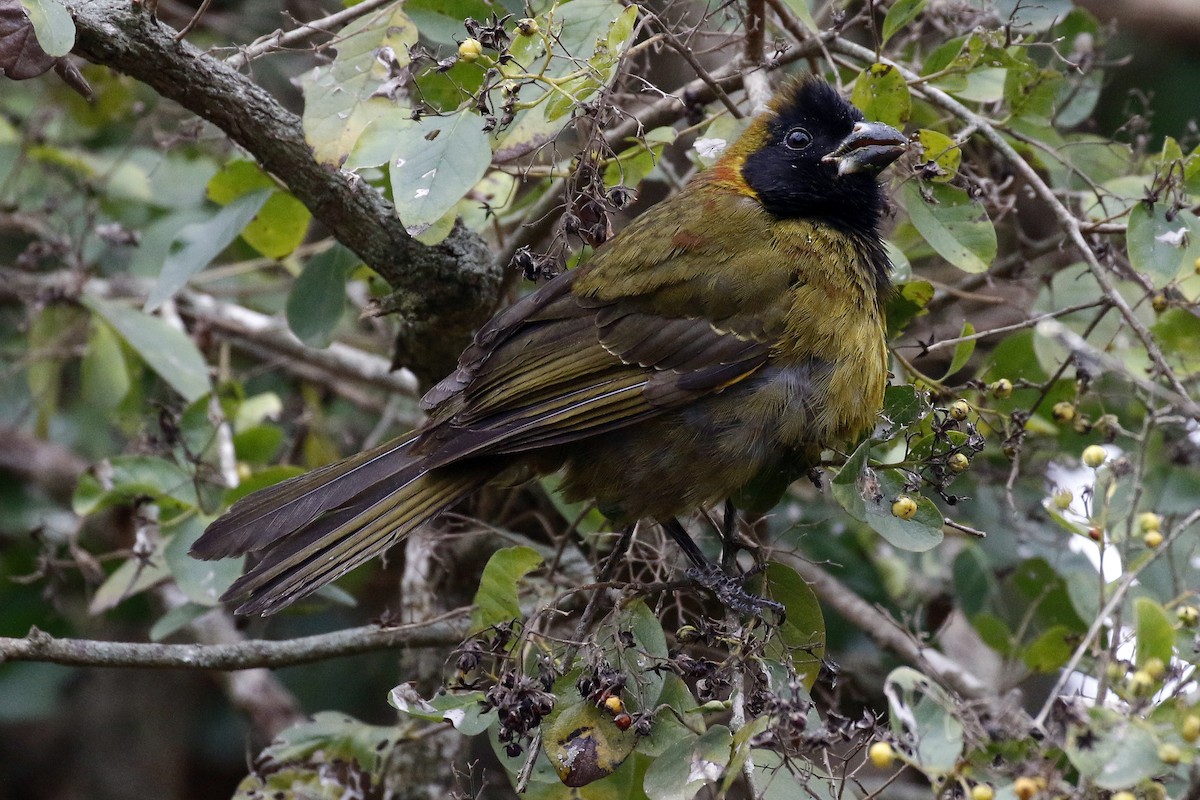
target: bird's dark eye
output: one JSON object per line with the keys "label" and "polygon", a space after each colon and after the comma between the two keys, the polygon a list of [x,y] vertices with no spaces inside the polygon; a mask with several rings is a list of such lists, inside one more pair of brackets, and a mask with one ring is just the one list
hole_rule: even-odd
{"label": "bird's dark eye", "polygon": [[808,147],[812,142],[812,137],[807,130],[797,127],[787,132],[784,138],[784,143],[789,149],[796,150],[802,150]]}

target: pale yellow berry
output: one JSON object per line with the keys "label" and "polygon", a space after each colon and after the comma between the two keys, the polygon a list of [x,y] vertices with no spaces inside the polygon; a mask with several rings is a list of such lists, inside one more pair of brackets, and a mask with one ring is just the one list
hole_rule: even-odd
{"label": "pale yellow berry", "polygon": [[1099,445],[1090,445],[1083,450],[1082,457],[1082,461],[1086,466],[1094,469],[1099,467],[1103,464],[1107,457],[1107,453],[1103,447]]}
{"label": "pale yellow berry", "polygon": [[1173,744],[1168,743],[1160,746],[1158,750],[1158,757],[1164,763],[1170,765],[1178,764],[1182,758],[1182,753],[1179,747]]}
{"label": "pale yellow berry", "polygon": [[906,495],[902,495],[893,502],[891,511],[894,516],[904,520],[911,520],[916,516],[918,508],[917,503],[914,499]]}
{"label": "pale yellow berry", "polygon": [[1061,510],[1065,510],[1069,508],[1073,501],[1073,495],[1071,491],[1067,489],[1059,489],[1054,493],[1053,498],[1054,505]]}
{"label": "pale yellow berry", "polygon": [[1025,777],[1019,777],[1014,781],[1013,788],[1015,795],[1021,800],[1030,800],[1038,793],[1038,784],[1033,778]]}
{"label": "pale yellow berry", "polygon": [[1136,800],[1136,796],[1132,792],[1126,791],[1121,791],[1113,794],[1110,800]]}
{"label": "pale yellow berry", "polygon": [[1060,401],[1053,406],[1052,411],[1052,415],[1055,420],[1060,423],[1069,423],[1075,418],[1075,408],[1074,404],[1068,401]]}
{"label": "pale yellow berry", "polygon": [[1155,685],[1155,681],[1147,671],[1139,669],[1130,675],[1127,686],[1130,693],[1135,696],[1141,696],[1148,695],[1153,689]]}
{"label": "pale yellow berry", "polygon": [[948,466],[954,473],[962,473],[969,469],[970,465],[970,460],[966,455],[960,452],[952,454],[947,461]]}
{"label": "pale yellow berry", "polygon": [[1013,385],[1009,379],[1005,378],[1001,378],[993,383],[989,388],[993,396],[998,399],[1005,399],[1012,395]]}
{"label": "pale yellow berry", "polygon": [[1169,306],[1169,302],[1165,294],[1161,292],[1156,292],[1151,299],[1151,306],[1156,313],[1163,313]]}
{"label": "pale yellow berry", "polygon": [[482,43],[478,40],[473,38],[469,38],[461,42],[458,48],[458,56],[460,60],[470,63],[478,59],[482,54]]}
{"label": "pale yellow berry", "polygon": [[1139,515],[1138,520],[1139,527],[1143,532],[1150,531],[1157,531],[1161,529],[1162,521],[1162,517],[1154,512],[1144,512]]}
{"label": "pale yellow berry", "polygon": [[540,27],[536,19],[530,18],[523,18],[517,21],[517,31],[524,36],[531,36],[536,34],[540,31]]}
{"label": "pale yellow berry", "polygon": [[1200,716],[1192,714],[1187,716],[1181,724],[1180,733],[1185,742],[1194,743],[1200,740]]}
{"label": "pale yellow berry", "polygon": [[1164,538],[1161,532],[1157,530],[1150,530],[1145,533],[1143,537],[1143,542],[1147,548],[1154,549],[1160,546],[1164,540]]}
{"label": "pale yellow berry", "polygon": [[988,784],[981,783],[974,785],[971,789],[971,800],[994,800],[995,793],[992,787]]}
{"label": "pale yellow berry", "polygon": [[1176,612],[1177,618],[1184,627],[1191,628],[1196,627],[1200,622],[1200,609],[1194,606],[1189,605],[1179,606]]}
{"label": "pale yellow berry", "polygon": [[950,417],[957,421],[964,421],[968,416],[971,409],[970,405],[964,400],[960,399],[951,404],[947,410]]}
{"label": "pale yellow berry", "polygon": [[1166,667],[1162,659],[1155,657],[1150,657],[1145,663],[1142,668],[1153,680],[1158,681],[1162,679],[1166,672]]}
{"label": "pale yellow berry", "polygon": [[882,769],[886,769],[893,766],[895,762],[895,751],[889,743],[885,742],[875,742],[870,747],[868,751],[868,756],[872,764],[876,767]]}

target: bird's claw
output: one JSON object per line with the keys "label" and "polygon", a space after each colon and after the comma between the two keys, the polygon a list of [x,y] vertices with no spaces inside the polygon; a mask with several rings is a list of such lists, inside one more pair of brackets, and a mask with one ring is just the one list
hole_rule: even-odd
{"label": "bird's claw", "polygon": [[757,617],[767,622],[763,612],[769,610],[775,617],[774,626],[782,625],[786,618],[785,608],[781,603],[756,596],[745,589],[740,579],[727,573],[715,564],[703,568],[697,567],[690,568],[687,572],[689,579],[712,592],[726,608],[739,614]]}

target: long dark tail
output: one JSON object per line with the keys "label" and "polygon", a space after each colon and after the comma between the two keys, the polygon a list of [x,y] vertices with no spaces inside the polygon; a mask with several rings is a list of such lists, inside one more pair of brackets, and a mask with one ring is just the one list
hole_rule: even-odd
{"label": "long dark tail", "polygon": [[425,522],[494,477],[494,467],[466,464],[430,471],[421,457],[411,453],[411,436],[296,477],[243,498],[209,526],[192,548],[193,557],[215,559],[249,553],[260,554],[260,561],[232,585],[221,599],[241,602],[237,614],[270,614],[310,593],[379,554]]}

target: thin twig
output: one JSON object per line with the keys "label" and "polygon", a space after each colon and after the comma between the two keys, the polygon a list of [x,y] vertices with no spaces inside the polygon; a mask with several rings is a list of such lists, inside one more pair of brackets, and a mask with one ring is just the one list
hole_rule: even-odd
{"label": "thin twig", "polygon": [[226,64],[236,69],[263,55],[295,45],[321,34],[332,34],[347,23],[365,15],[380,7],[397,2],[397,0],[364,0],[358,4],[315,20],[299,23],[299,27],[286,32],[279,30],[260,38],[225,60]]}

